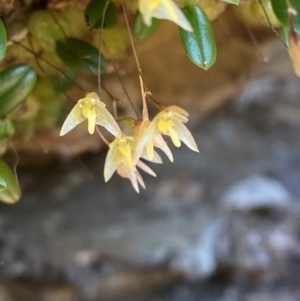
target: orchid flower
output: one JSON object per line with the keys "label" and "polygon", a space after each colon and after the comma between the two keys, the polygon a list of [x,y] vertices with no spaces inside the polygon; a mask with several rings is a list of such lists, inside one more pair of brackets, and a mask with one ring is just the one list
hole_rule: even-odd
{"label": "orchid flower", "polygon": [[146,145],[159,135],[162,134],[170,136],[173,143],[176,147],[181,147],[181,141],[187,145],[190,149],[196,152],[200,152],[199,151],[198,147],[191,133],[184,124],[188,121],[189,113],[177,106],[173,105],[163,108],[156,116],[151,123],[143,133],[139,139],[137,149],[139,149]]}
{"label": "orchid flower", "polygon": [[[153,176],[157,176],[146,164],[141,161],[137,161],[135,165],[133,160],[134,148],[135,142],[133,136],[128,136],[124,135],[120,138],[116,138],[109,146],[109,150],[106,158],[104,170],[104,178],[105,182],[109,181],[112,176],[116,171],[121,176],[130,180],[135,190],[139,193],[139,183],[145,189],[145,184],[141,176],[136,167],[140,167],[144,171]],[[157,163],[161,163],[161,159],[157,153],[158,157],[154,156],[154,159],[158,161]]]}
{"label": "orchid flower", "polygon": [[152,24],[152,18],[164,19],[172,21],[184,29],[191,32],[193,31],[192,27],[190,23],[185,16],[177,4],[172,0],[139,0],[139,10],[143,17],[144,22],[149,28]]}
{"label": "orchid flower", "polygon": [[119,138],[115,138],[115,140],[109,144],[109,150],[107,154],[104,169],[104,178],[105,182],[109,181],[113,174],[114,174],[118,167],[121,163],[126,164],[129,168],[133,168],[135,166],[133,162],[133,151],[130,142],[134,141],[134,138],[131,136],[127,136],[124,134]]}
{"label": "orchid flower", "polygon": [[71,111],[67,117],[61,129],[60,136],[62,136],[66,134],[86,119],[88,120],[88,133],[93,134],[95,130],[95,126],[98,125],[103,126],[107,130],[113,135],[117,137],[121,137],[122,133],[120,128],[115,120],[108,110],[106,109],[106,105],[101,101],[96,93],[92,92],[87,94],[85,98],[79,99],[77,103]]}
{"label": "orchid flower", "polygon": [[136,139],[137,143],[136,150],[134,158],[136,162],[136,160],[141,157],[153,162],[156,163],[155,159],[157,153],[154,151],[154,147],[161,149],[167,156],[172,163],[173,161],[173,157],[172,153],[167,144],[164,140],[160,133],[159,133],[150,140],[143,139],[145,133],[151,124],[151,121],[146,119],[135,123],[133,127],[133,134]]}

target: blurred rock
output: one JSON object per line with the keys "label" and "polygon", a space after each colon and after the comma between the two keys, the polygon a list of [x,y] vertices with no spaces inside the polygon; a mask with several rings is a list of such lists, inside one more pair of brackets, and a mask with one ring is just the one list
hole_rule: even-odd
{"label": "blurred rock", "polygon": [[282,288],[270,290],[261,289],[253,292],[248,293],[247,298],[246,296],[245,301],[267,301],[271,300],[276,301],[298,301],[300,298],[300,293],[299,288],[293,287],[289,288],[291,289],[282,289]]}
{"label": "blurred rock", "polygon": [[300,272],[300,265],[293,260],[300,257],[300,241],[297,234],[300,230],[298,222],[299,218],[299,212],[293,216],[286,214],[279,216],[269,216],[237,214],[232,215],[228,223],[227,227],[223,229],[224,233],[219,243],[219,260],[220,264],[231,268],[239,281],[247,283],[271,283],[283,279],[292,279],[296,273]]}
{"label": "blurred rock", "polygon": [[270,179],[266,177],[258,176],[252,176],[242,180],[228,187],[221,197],[221,205],[227,210],[237,210],[248,211],[256,209],[278,209],[278,210],[292,206],[293,202],[293,197],[282,184],[278,181]]}

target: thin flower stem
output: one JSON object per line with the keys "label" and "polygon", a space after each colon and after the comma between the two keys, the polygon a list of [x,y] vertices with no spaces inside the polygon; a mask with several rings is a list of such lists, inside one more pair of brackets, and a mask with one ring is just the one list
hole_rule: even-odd
{"label": "thin flower stem", "polygon": [[[45,75],[48,75],[44,68],[43,67],[40,63],[40,62],[37,56],[35,56],[35,60],[39,68],[43,71]],[[29,38],[29,42],[33,52],[35,52],[33,44],[31,35],[29,35],[28,38]],[[74,102],[74,101],[65,91],[63,92],[62,92],[68,99],[70,101]],[[55,83],[55,81],[50,77],[49,78],[51,79],[52,83],[56,84]]]}
{"label": "thin flower stem", "polygon": [[99,48],[98,63],[98,84],[99,98],[101,99],[101,63],[102,56],[101,53],[102,43],[103,35],[103,31],[105,16],[107,8],[110,2],[110,0],[108,0],[105,5],[102,16],[100,31],[99,36],[99,45],[98,50]]}
{"label": "thin flower stem", "polygon": [[96,129],[96,130],[98,134],[105,144],[109,145],[109,142],[102,133],[99,126],[97,124]]}
{"label": "thin flower stem", "polygon": [[53,19],[60,29],[62,33],[63,33],[66,38],[69,36],[67,34],[63,27],[59,21],[59,20],[55,15],[52,10],[48,10],[48,11]]}
{"label": "thin flower stem", "polygon": [[[245,21],[244,20],[244,25],[256,49],[262,60],[262,61],[267,63],[269,61],[268,57],[265,56],[260,47],[252,31],[249,27]],[[241,14],[240,16],[242,17]]]}
{"label": "thin flower stem", "polygon": [[137,117],[138,118],[139,118],[139,114],[133,103],[133,102],[130,96],[118,71],[115,60],[112,58],[111,57],[108,47],[103,43],[105,48],[108,53],[110,58],[109,58],[112,62],[114,69],[116,75],[119,81],[126,96],[133,110]]}
{"label": "thin flower stem", "polygon": [[136,51],[133,39],[131,32],[130,27],[126,10],[124,3],[123,1],[122,3],[122,7],[124,15],[127,28],[130,39],[131,44],[135,59],[137,67],[139,74],[142,74],[142,70],[140,64]]}
{"label": "thin flower stem", "polygon": [[[63,75],[78,88],[82,91],[86,92],[85,91],[85,89],[80,86],[77,82],[73,80],[61,70],[53,64],[47,60],[41,57],[37,56],[39,55],[37,53],[26,46],[19,42],[15,41],[12,40],[11,42],[23,48],[30,53],[37,59],[39,57],[39,58],[37,61],[41,60],[59,72]],[[111,94],[108,89],[103,85],[105,84],[101,84],[101,86],[105,92],[109,95],[110,98],[114,101],[120,102],[120,100]],[[41,70],[45,72],[44,69],[40,64],[40,62],[38,62],[38,66],[40,66]],[[70,100],[70,95],[69,97],[64,91],[64,93]]]}
{"label": "thin flower stem", "polygon": [[142,96],[143,105],[143,109],[142,114],[143,120],[149,120],[149,115],[148,108],[146,102],[146,93],[145,93],[143,80],[141,74],[139,74],[140,85]]}
{"label": "thin flower stem", "polygon": [[[107,8],[110,1],[107,1],[103,12],[102,25],[101,23],[100,38],[99,52],[98,63],[98,73],[97,71],[98,76],[100,76],[101,68],[101,58],[102,60],[101,51],[102,39],[102,35],[104,20]],[[113,96],[104,85],[104,84],[101,83],[101,78],[100,81],[100,86],[98,87],[99,91],[99,97],[101,98],[100,93],[101,95],[101,88],[106,92],[113,101],[117,100],[118,102],[118,99]],[[66,38],[68,38],[67,34],[64,29],[63,27],[55,15],[51,12],[50,14],[55,21]],[[87,63],[82,59],[81,60],[87,67],[88,68],[91,75],[94,75]],[[99,80],[98,78],[98,82],[99,84]]]}
{"label": "thin flower stem", "polygon": [[124,3],[123,1],[122,3],[122,7],[125,18],[126,25],[130,40],[134,56],[138,71],[142,97],[143,105],[143,120],[145,117],[145,120],[149,120],[149,116],[148,111],[145,94],[143,76],[142,71],[139,60],[137,54],[133,39],[131,32],[131,31],[126,10]]}
{"label": "thin flower stem", "polygon": [[120,103],[121,101],[120,99],[111,94],[111,93],[106,86],[102,83],[101,84],[101,88],[106,92],[113,102],[115,102]]}
{"label": "thin flower stem", "polygon": [[44,148],[35,138],[30,135],[26,134],[25,136],[29,139],[35,144],[42,150],[44,154],[47,154],[48,153],[48,149]]}
{"label": "thin flower stem", "polygon": [[263,10],[264,14],[266,17],[269,25],[272,30],[280,40],[287,49],[288,49],[288,47],[284,40],[281,37],[275,29],[272,24],[270,20],[266,10],[262,2],[262,0],[259,0],[259,2]]}
{"label": "thin flower stem", "polygon": [[147,91],[146,94],[146,96],[150,96],[149,97],[156,107],[160,110],[162,110],[165,106],[161,104],[156,100],[154,98],[150,91]]}
{"label": "thin flower stem", "polygon": [[[57,71],[59,72],[63,75],[77,87],[82,91],[84,91],[84,89],[68,76],[61,70],[49,61],[44,58],[39,58],[39,59],[47,64]],[[37,54],[29,48],[21,43],[16,41],[11,40],[13,41],[11,42],[21,47],[30,53],[34,56],[37,56]]]}

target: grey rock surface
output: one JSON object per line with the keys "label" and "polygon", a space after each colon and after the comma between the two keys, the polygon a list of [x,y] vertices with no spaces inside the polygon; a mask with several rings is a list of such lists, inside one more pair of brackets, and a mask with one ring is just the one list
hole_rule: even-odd
{"label": "grey rock surface", "polygon": [[255,209],[267,208],[272,209],[276,208],[281,209],[288,207],[293,205],[293,197],[287,190],[279,181],[256,175],[242,180],[238,182],[227,188],[221,197],[221,204],[225,209],[232,210],[240,210],[249,211]]}

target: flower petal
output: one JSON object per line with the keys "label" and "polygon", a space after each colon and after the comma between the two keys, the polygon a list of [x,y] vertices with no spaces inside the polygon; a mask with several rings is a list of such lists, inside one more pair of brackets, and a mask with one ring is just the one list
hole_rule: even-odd
{"label": "flower petal", "polygon": [[137,167],[138,167],[144,171],[145,172],[154,177],[156,177],[156,174],[155,173],[150,167],[140,160],[137,163]]}
{"label": "flower petal", "polygon": [[142,155],[141,158],[142,158],[153,163],[160,164],[164,163],[163,162],[161,156],[155,151],[154,151],[152,159],[151,157],[150,159],[146,150],[144,150]]}
{"label": "flower petal", "polygon": [[104,181],[107,182],[108,182],[116,170],[122,159],[121,157],[120,159],[118,148],[113,145],[109,150],[106,157],[104,168]]}
{"label": "flower petal", "polygon": [[175,128],[177,133],[180,140],[184,143],[192,150],[196,152],[200,152],[199,151],[198,147],[192,135],[185,125],[182,123],[178,121],[174,120]]}
{"label": "flower petal", "polygon": [[143,124],[141,126],[137,143],[134,156],[134,162],[137,162],[138,160],[142,155],[147,144],[151,141],[158,135],[161,133],[158,131],[157,124],[158,120],[154,121],[154,120],[148,125],[149,124],[144,125],[144,121]]}
{"label": "flower petal", "polygon": [[95,104],[96,116],[96,124],[97,124],[104,127],[107,130],[113,135],[116,137],[120,137],[122,136],[122,132],[119,126],[116,121],[110,113],[106,108],[102,106],[100,101],[97,101]]}
{"label": "flower petal", "polygon": [[66,134],[73,129],[79,124],[85,120],[85,118],[82,113],[82,110],[78,103],[77,103],[71,111],[65,120],[60,132],[60,136],[62,136]]}
{"label": "flower petal", "polygon": [[154,142],[154,146],[160,149],[164,152],[171,162],[173,162],[173,155],[170,149],[165,141],[161,135],[159,135],[155,137]]}
{"label": "flower petal", "polygon": [[157,6],[153,11],[151,16],[160,19],[164,19],[172,21],[184,29],[191,32],[193,31],[193,29],[190,23],[185,16],[179,7],[171,0],[160,0],[160,2]]}
{"label": "flower petal", "polygon": [[164,109],[164,111],[171,112],[172,112],[175,118],[176,119],[184,123],[188,122],[189,113],[180,107],[175,105],[173,105]]}
{"label": "flower petal", "polygon": [[[181,142],[178,136],[177,129],[176,127],[176,131],[174,127],[170,127],[168,133],[165,133],[170,136],[173,143],[176,147],[180,147],[181,146]],[[182,123],[178,123],[182,125]]]}
{"label": "flower petal", "polygon": [[130,180],[133,187],[138,194],[139,192],[138,180],[135,172],[136,168],[134,167],[130,168],[130,167],[123,163],[120,163],[117,169],[117,172],[121,177],[126,178]]}
{"label": "flower petal", "polygon": [[142,177],[138,171],[136,169],[135,174],[136,172],[136,177],[138,182],[144,190],[145,188],[146,190],[146,186]]}

